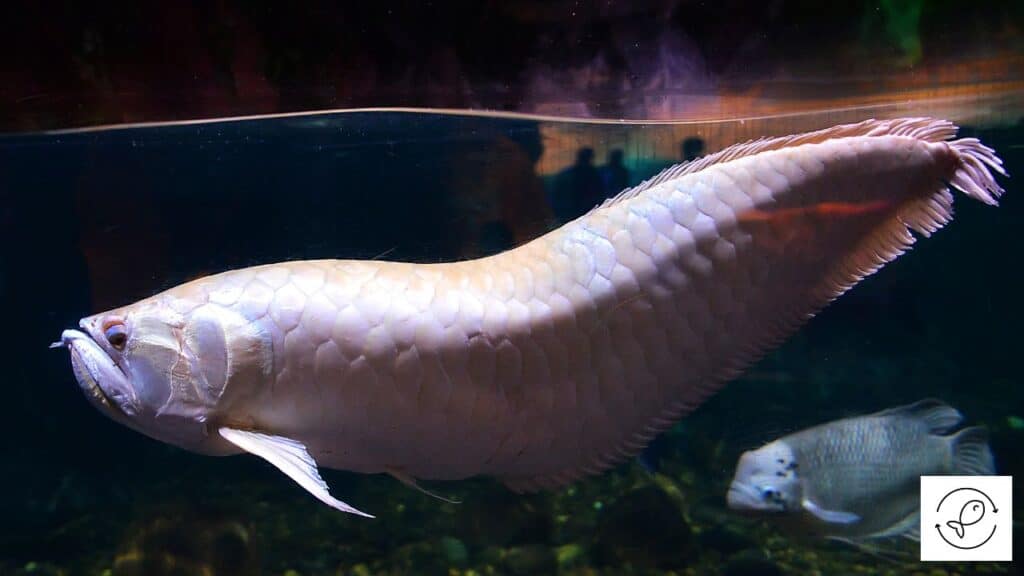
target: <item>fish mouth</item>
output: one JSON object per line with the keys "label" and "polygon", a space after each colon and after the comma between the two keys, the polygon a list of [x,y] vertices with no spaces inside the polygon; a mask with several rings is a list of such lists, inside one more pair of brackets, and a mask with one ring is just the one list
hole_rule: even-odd
{"label": "fish mouth", "polygon": [[759,494],[752,488],[744,484],[734,483],[729,488],[726,496],[727,506],[731,509],[739,511],[750,511],[761,510],[765,508]]}
{"label": "fish mouth", "polygon": [[123,378],[123,373],[104,350],[86,333],[76,330],[63,330],[60,343],[54,343],[51,347],[63,346],[69,350],[73,372],[84,394],[91,403],[102,411],[111,414],[122,414],[121,408],[109,398],[99,383],[100,379],[111,376],[114,370]]}

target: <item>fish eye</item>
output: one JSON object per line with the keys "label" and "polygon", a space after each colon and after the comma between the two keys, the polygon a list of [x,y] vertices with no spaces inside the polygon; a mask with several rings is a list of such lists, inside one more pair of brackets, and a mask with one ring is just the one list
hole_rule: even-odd
{"label": "fish eye", "polygon": [[110,345],[115,349],[120,351],[124,349],[128,338],[127,329],[123,321],[119,319],[112,319],[104,324],[104,335]]}
{"label": "fish eye", "polygon": [[778,499],[779,495],[778,491],[772,488],[763,488],[762,491],[762,495],[764,499],[769,500],[774,500]]}

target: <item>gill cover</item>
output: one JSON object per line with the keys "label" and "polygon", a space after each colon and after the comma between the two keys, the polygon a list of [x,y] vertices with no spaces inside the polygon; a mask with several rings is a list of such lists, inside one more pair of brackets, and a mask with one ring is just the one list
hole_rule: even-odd
{"label": "gill cover", "polygon": [[257,384],[270,374],[272,360],[270,339],[262,335],[255,325],[234,311],[214,304],[206,304],[190,312],[178,330],[164,330],[156,324],[164,321],[157,315],[142,314],[132,330],[138,339],[138,345],[130,341],[132,372],[143,381],[161,377],[169,384],[169,392],[164,403],[156,410],[156,416],[179,416],[204,421],[212,412],[224,409],[225,395],[237,389],[242,396],[247,385]]}

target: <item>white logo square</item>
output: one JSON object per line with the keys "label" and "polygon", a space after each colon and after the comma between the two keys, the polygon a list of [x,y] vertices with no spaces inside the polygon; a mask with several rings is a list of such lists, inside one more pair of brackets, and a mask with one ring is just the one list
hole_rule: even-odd
{"label": "white logo square", "polygon": [[921,476],[920,561],[1012,561],[1012,476]]}

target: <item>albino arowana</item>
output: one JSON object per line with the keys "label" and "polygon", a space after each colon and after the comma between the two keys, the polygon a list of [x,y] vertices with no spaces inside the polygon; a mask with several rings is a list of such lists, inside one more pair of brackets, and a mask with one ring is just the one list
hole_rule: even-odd
{"label": "albino arowana", "polygon": [[553,488],[606,469],[634,453],[836,297],[912,245],[912,230],[927,236],[952,218],[952,197],[947,184],[991,205],[1002,192],[991,171],[1005,174],[995,153],[973,138],[953,140],[957,127],[940,119],[912,118],[843,125],[815,132],[736,145],[691,163],[675,166],[542,237],[492,257],[442,264],[331,260],[286,262],[231,271],[189,282],[130,305],[85,318],[58,343],[70,349],[75,375],[89,398],[109,416],[149,436],[198,452],[223,455],[246,451],[265,458],[328,505],[363,514],[331,496],[316,465],[367,473],[387,472],[406,482],[491,475],[517,490]]}

